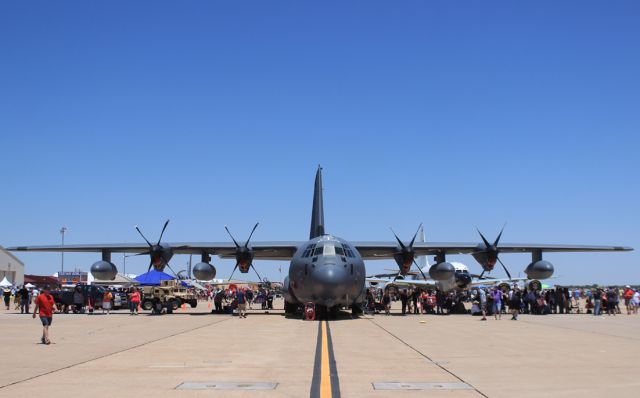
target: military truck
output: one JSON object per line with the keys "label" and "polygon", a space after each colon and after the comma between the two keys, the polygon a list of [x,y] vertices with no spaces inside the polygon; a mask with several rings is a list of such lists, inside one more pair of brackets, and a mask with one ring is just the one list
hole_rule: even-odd
{"label": "military truck", "polygon": [[164,308],[168,314],[180,308],[184,303],[189,304],[191,308],[197,307],[197,296],[181,285],[179,280],[163,280],[159,286],[142,286],[142,293],[141,307],[145,310],[151,310],[155,313],[162,313]]}

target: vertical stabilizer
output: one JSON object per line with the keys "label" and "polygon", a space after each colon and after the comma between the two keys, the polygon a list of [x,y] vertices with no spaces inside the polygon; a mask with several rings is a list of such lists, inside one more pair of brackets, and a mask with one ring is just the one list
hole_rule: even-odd
{"label": "vertical stabilizer", "polygon": [[[419,256],[417,259],[417,263],[419,267],[424,273],[428,273],[428,270],[430,266],[428,260],[428,259],[426,255],[424,256]],[[421,230],[419,234],[419,242],[426,242],[424,227],[421,227]]]}
{"label": "vertical stabilizer", "polygon": [[315,179],[314,193],[313,202],[311,224],[310,231],[310,235],[309,239],[312,239],[316,237],[321,236],[325,234],[324,225],[323,199],[322,186],[322,175],[321,173],[322,169],[319,165],[318,167]]}

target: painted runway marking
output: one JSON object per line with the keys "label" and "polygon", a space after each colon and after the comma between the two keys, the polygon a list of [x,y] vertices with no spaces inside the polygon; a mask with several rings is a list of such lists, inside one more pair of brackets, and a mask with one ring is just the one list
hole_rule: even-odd
{"label": "painted runway marking", "polygon": [[327,321],[320,321],[318,328],[318,337],[317,342],[313,376],[310,394],[312,398],[340,398],[339,382],[329,325]]}

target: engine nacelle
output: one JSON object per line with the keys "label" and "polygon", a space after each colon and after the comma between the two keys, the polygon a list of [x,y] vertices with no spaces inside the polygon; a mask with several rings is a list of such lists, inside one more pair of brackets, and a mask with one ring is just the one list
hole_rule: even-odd
{"label": "engine nacelle", "polygon": [[455,275],[455,282],[457,287],[461,289],[466,289],[472,282],[472,276],[467,273],[460,272],[456,272]]}
{"label": "engine nacelle", "polygon": [[214,279],[216,275],[216,268],[212,264],[205,262],[200,262],[194,266],[192,272],[195,278],[198,280],[208,281]]}
{"label": "engine nacelle", "polygon": [[542,286],[542,283],[538,280],[531,280],[533,281],[529,282],[528,287],[530,291],[537,291],[541,290]]}
{"label": "engine nacelle", "polygon": [[546,279],[552,276],[554,272],[554,268],[552,264],[547,261],[541,260],[539,261],[533,262],[528,265],[524,271],[529,279]]}
{"label": "engine nacelle", "polygon": [[510,289],[511,291],[511,287],[509,283],[504,282],[497,285],[499,290],[503,292],[509,292]]}
{"label": "engine nacelle", "polygon": [[435,280],[440,281],[448,280],[452,279],[455,273],[455,269],[453,265],[447,262],[442,262],[437,264],[430,267],[429,272],[430,277]]}
{"label": "engine nacelle", "polygon": [[114,280],[117,274],[117,270],[116,266],[112,263],[108,261],[101,260],[101,261],[96,262],[91,266],[90,271],[92,275],[95,279],[102,280]]}

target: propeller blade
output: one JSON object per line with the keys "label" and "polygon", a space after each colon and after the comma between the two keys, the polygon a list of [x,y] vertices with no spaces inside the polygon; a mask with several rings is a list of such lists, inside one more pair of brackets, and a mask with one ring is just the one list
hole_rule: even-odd
{"label": "propeller blade", "polygon": [[165,223],[160,235],[157,245],[160,245],[161,240],[169,222],[170,222],[169,218]]}
{"label": "propeller blade", "polygon": [[257,275],[259,279],[259,281],[263,281],[261,277],[254,266],[253,266],[252,262],[250,265],[251,267]]}
{"label": "propeller blade", "polygon": [[427,280],[426,276],[423,272],[419,265],[418,264],[414,258],[413,262],[416,266],[420,272],[422,276],[425,279],[423,280]]}
{"label": "propeller blade", "polygon": [[147,240],[147,239],[143,234],[137,225],[136,224],[135,228],[143,238],[149,246],[150,247],[154,246]]}
{"label": "propeller blade", "polygon": [[500,262],[500,264],[501,264],[509,279],[510,281],[512,278],[509,272],[506,267],[503,263],[499,258],[498,256],[497,258],[498,262]]}
{"label": "propeller blade", "polygon": [[150,263],[147,271],[148,273],[151,269],[153,265],[153,261],[151,258]]}
{"label": "propeller blade", "polygon": [[402,249],[405,249],[405,246],[391,227],[389,227],[389,228],[394,235],[396,239],[400,245]]}
{"label": "propeller blade", "polygon": [[506,223],[504,224],[499,234],[494,243],[494,247],[495,245],[497,248],[500,239],[505,227],[506,227]]}
{"label": "propeller blade", "polygon": [[258,226],[259,225],[259,221],[258,223],[256,223],[247,240],[244,246],[246,247],[244,248],[248,247],[248,244],[254,232]]}
{"label": "propeller blade", "polygon": [[485,270],[483,270],[479,277],[478,278],[478,279],[482,279],[483,276],[485,272]]}
{"label": "propeller blade", "polygon": [[229,281],[230,281],[233,275],[238,267],[239,263],[237,262],[235,265],[233,270],[228,280]]}
{"label": "propeller blade", "polygon": [[479,233],[483,241],[487,248],[491,246],[491,245],[480,231],[476,226],[476,229],[478,233]]}
{"label": "propeller blade", "polygon": [[177,278],[180,279],[178,276],[178,275],[171,267],[168,263],[166,265]]}
{"label": "propeller blade", "polygon": [[[237,248],[241,247],[239,245],[231,233],[226,225],[225,224],[225,228],[228,233],[236,246]],[[237,263],[236,266],[237,268]]]}
{"label": "propeller blade", "polygon": [[409,245],[410,248],[412,248],[415,240],[417,236],[417,235],[421,228],[423,224],[421,222]]}

